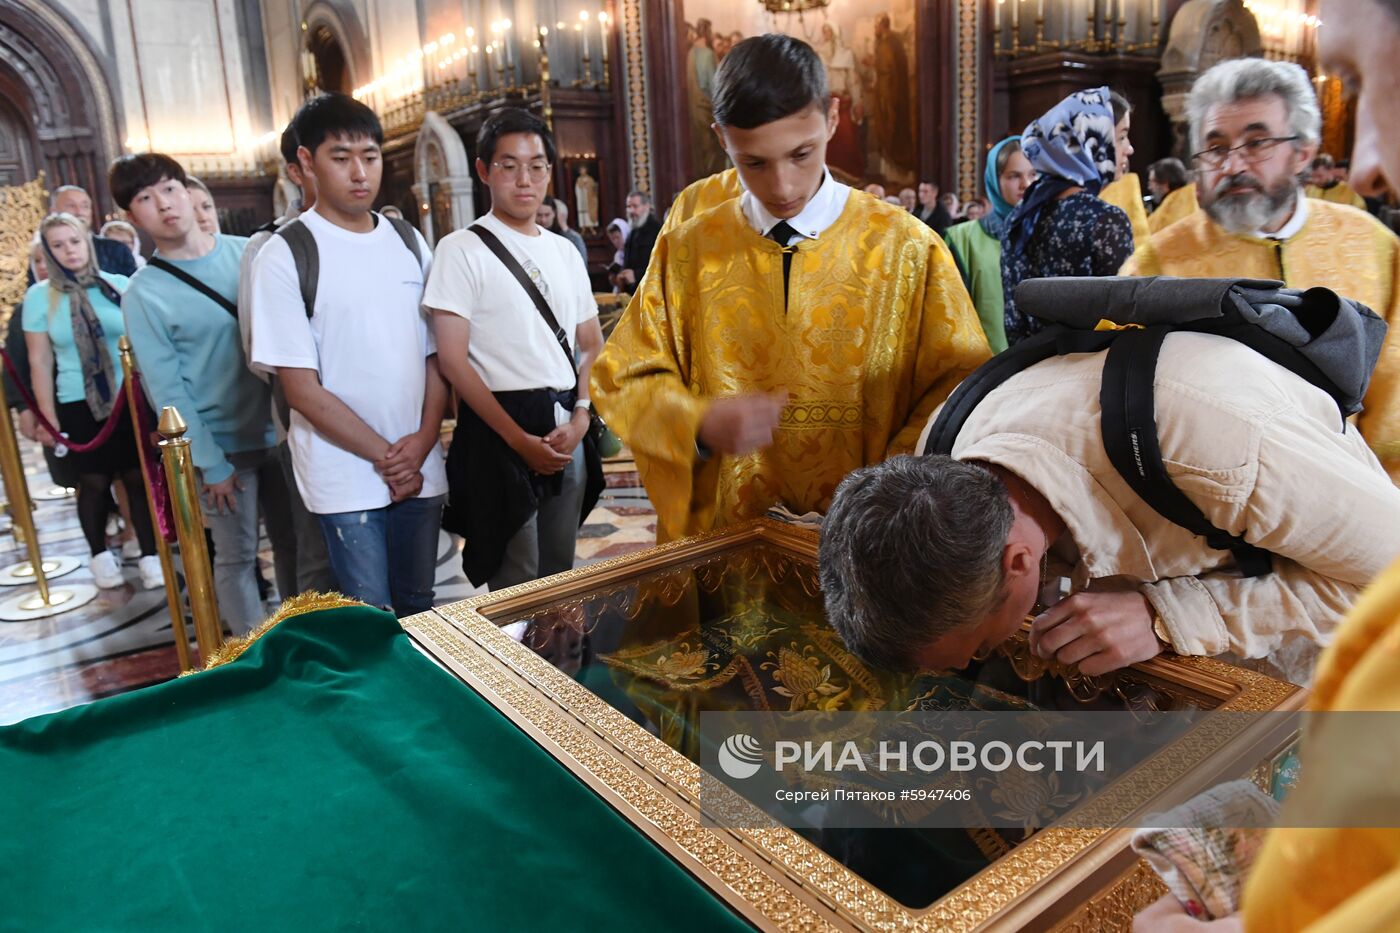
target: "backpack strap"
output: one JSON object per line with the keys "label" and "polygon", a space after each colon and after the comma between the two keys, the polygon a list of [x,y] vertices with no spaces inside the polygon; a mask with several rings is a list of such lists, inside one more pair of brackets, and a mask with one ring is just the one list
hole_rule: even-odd
{"label": "backpack strap", "polygon": [[985,397],[1017,373],[1052,356],[1101,350],[1115,339],[1117,331],[1083,331],[1063,325],[1050,325],[1038,333],[1019,342],[986,362],[961,382],[944,404],[926,441],[922,454],[951,454],[956,438],[973,411]]}
{"label": "backpack strap", "polygon": [[148,262],[149,265],[167,273],[215,302],[237,319],[238,312],[236,303],[227,298],[199,279],[162,258],[154,255]]}
{"label": "backpack strap", "polygon": [[1155,326],[1121,331],[1109,347],[1105,360],[1100,396],[1102,440],[1111,463],[1138,496],[1164,518],[1204,538],[1211,548],[1231,551],[1242,574],[1248,577],[1262,576],[1272,571],[1271,553],[1250,544],[1242,537],[1219,529],[1209,522],[1201,510],[1171,481],[1162,458],[1155,419],[1155,371],[1162,344],[1173,327]]}
{"label": "backpack strap", "polygon": [[319,253],[314,236],[301,220],[297,219],[284,224],[275,231],[275,235],[282,237],[286,242],[291,252],[295,265],[307,319],[313,317],[319,277]]}
{"label": "backpack strap", "polygon": [[[319,254],[314,235],[298,218],[275,229],[275,234],[283,237],[292,252],[305,308],[308,319],[314,315],[319,276]],[[407,221],[379,215],[390,224],[412,254],[421,270],[423,260],[421,248],[414,228]]]}
{"label": "backpack strap", "polygon": [[421,269],[423,261],[419,240],[415,229],[409,222],[403,219],[385,216],[381,214],[380,216],[387,220],[413,255]]}

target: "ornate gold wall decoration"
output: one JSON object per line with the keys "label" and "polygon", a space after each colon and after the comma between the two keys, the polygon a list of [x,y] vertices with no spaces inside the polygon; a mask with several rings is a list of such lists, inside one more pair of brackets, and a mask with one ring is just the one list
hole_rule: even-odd
{"label": "ornate gold wall decoration", "polygon": [[964,198],[975,196],[978,190],[979,145],[981,137],[981,109],[979,105],[981,49],[981,3],[977,0],[959,0],[957,15],[958,53],[958,98],[957,111],[958,143],[956,168],[957,189]]}
{"label": "ornate gold wall decoration", "polygon": [[35,179],[22,185],[0,188],[0,326],[7,323],[13,307],[23,299],[27,286],[27,275],[31,240],[46,212],[48,194],[42,170]]}
{"label": "ornate gold wall decoration", "polygon": [[1348,105],[1341,80],[1334,76],[1326,76],[1322,81],[1316,82],[1318,103],[1322,114],[1322,135],[1320,151],[1328,153],[1339,159],[1349,158],[1349,148],[1347,144],[1349,125]]}
{"label": "ornate gold wall decoration", "polygon": [[629,118],[629,138],[631,153],[631,188],[640,191],[652,191],[649,122],[647,108],[647,83],[642,36],[642,17],[641,0],[623,0],[623,21],[626,62],[626,84]]}

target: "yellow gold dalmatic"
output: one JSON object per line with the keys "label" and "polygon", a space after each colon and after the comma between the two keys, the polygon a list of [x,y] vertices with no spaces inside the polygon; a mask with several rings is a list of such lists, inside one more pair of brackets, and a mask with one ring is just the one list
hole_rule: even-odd
{"label": "yellow gold dalmatic", "polygon": [[1123,275],[1201,277],[1240,277],[1282,280],[1292,288],[1325,287],[1367,306],[1388,323],[1389,332],[1375,368],[1359,423],[1359,429],[1394,481],[1400,484],[1400,239],[1372,216],[1348,207],[1312,199],[1303,229],[1283,242],[1229,234],[1211,220],[1204,210],[1194,213],[1156,235],[1138,249],[1122,270]]}
{"label": "yellow gold dalmatic", "polygon": [[[988,347],[954,262],[942,241],[909,213],[860,193],[852,193],[839,219],[816,239],[801,240],[793,256],[785,314],[782,249],[751,228],[736,197],[662,235],[637,293],[592,371],[592,399],[609,424],[630,444],[658,518],[658,541],[666,541],[760,516],[779,501],[797,512],[825,511],[838,484],[851,470],[911,450],[930,413],[962,378],[989,356]],[[760,392],[787,392],[789,399],[771,447],[751,455],[700,460],[695,440],[710,399]]]}

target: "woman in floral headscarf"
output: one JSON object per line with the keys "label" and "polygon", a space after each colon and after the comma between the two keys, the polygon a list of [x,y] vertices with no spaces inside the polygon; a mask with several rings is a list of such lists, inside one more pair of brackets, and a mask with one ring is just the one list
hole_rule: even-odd
{"label": "woman in floral headscarf", "polygon": [[1041,329],[1042,322],[1019,313],[1014,302],[1014,288],[1023,280],[1036,277],[1115,275],[1134,249],[1130,220],[1121,210],[1100,200],[1097,193],[1123,171],[1132,152],[1128,139],[1131,106],[1118,94],[1104,87],[1075,92],[1028,126],[1021,139],[1022,152],[1040,176],[1011,215],[1002,237],[1002,273],[1006,338],[1010,346]]}

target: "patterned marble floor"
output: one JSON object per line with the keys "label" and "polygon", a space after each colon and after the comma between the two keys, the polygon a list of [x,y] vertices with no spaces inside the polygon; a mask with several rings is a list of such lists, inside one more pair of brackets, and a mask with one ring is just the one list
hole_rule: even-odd
{"label": "patterned marble floor", "polygon": [[[127,585],[115,590],[99,590],[98,599],[80,608],[44,619],[21,622],[0,622],[0,725],[166,680],[178,674],[171,624],[163,589],[140,590],[133,560],[125,562]],[[649,548],[655,539],[655,516],[630,459],[625,455],[605,464],[607,487],[579,534],[576,562],[579,566]],[[54,587],[93,582],[87,567],[87,553],[72,498],[39,499],[52,485],[37,446],[21,440],[27,478],[36,502],[35,520],[44,557],[71,555],[82,559],[84,566],[50,583]],[[436,602],[440,605],[462,599],[481,591],[463,576],[459,561],[460,540],[443,532],[439,541],[436,580]],[[24,549],[17,545],[6,518],[0,521],[0,569],[27,560]],[[272,579],[271,556],[265,542],[261,557],[265,577]],[[0,600],[18,590],[0,588]]]}

